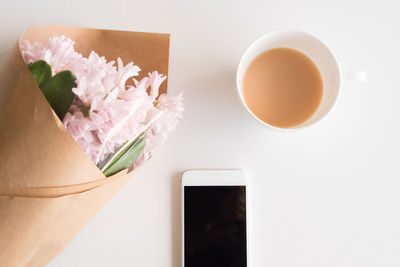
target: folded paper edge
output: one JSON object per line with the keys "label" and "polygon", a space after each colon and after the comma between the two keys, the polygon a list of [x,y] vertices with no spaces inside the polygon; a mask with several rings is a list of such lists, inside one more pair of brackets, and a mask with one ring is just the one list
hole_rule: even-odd
{"label": "folded paper edge", "polygon": [[14,197],[37,198],[56,198],[71,195],[83,193],[102,186],[106,184],[122,178],[127,175],[132,175],[137,169],[131,172],[128,172],[128,169],[124,169],[116,174],[107,178],[103,178],[90,182],[79,184],[63,186],[51,187],[43,187],[21,188],[9,188],[0,190],[0,197]]}

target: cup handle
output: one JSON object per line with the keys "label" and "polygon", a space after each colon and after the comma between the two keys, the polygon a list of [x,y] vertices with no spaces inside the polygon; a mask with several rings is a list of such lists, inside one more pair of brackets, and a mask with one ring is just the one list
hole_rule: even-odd
{"label": "cup handle", "polygon": [[344,71],[343,76],[343,82],[347,83],[348,84],[353,84],[366,83],[367,81],[367,75],[365,71],[361,70],[352,70],[348,71]]}

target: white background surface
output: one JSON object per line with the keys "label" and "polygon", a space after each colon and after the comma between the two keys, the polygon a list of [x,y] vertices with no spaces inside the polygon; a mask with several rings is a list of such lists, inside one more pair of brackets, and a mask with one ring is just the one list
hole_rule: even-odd
{"label": "white background surface", "polygon": [[[400,134],[400,100],[399,79],[400,61],[399,6],[397,1],[355,1],[281,0],[256,2],[246,1],[82,1],[32,1],[2,0],[0,12],[0,58],[2,63],[22,30],[30,24],[60,24],[102,28],[172,33],[169,84],[170,92],[184,91],[187,109],[184,120],[170,140],[93,219],[81,232],[64,253],[51,263],[51,267],[124,266],[180,266],[180,246],[179,181],[183,170],[195,168],[243,168],[251,178],[252,193],[250,197],[252,209],[250,247],[251,266],[311,267],[316,266],[341,267],[400,266],[400,173],[399,168]],[[324,120],[311,128],[292,133],[273,132],[259,125],[242,108],[235,93],[235,70],[241,55],[249,44],[260,35],[282,26],[308,31],[323,40],[336,54],[345,69],[361,68],[368,72],[368,85],[343,88],[335,108]]]}

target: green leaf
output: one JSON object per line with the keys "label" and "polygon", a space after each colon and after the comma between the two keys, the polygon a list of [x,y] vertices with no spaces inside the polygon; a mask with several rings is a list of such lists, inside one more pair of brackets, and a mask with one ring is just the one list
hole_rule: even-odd
{"label": "green leaf", "polygon": [[39,60],[35,62],[27,65],[35,81],[38,85],[42,92],[61,121],[69,109],[71,105],[74,98],[74,94],[71,89],[77,86],[76,82],[76,77],[69,71],[64,71],[59,73],[52,77],[51,78],[52,73],[51,66],[43,60]]}
{"label": "green leaf", "polygon": [[34,79],[38,85],[39,87],[44,83],[50,79],[52,74],[51,68],[52,67],[43,60],[38,60],[38,61],[28,64],[28,67]]}
{"label": "green leaf", "polygon": [[103,174],[107,177],[112,175],[122,170],[130,167],[136,160],[143,150],[146,144],[146,139],[144,138],[144,134],[141,134],[119,152],[117,154],[102,170]]}
{"label": "green leaf", "polygon": [[74,94],[71,89],[77,86],[76,82],[76,78],[71,71],[62,71],[57,74],[45,82],[40,87],[47,100],[61,121],[69,109],[71,105],[74,98]]}

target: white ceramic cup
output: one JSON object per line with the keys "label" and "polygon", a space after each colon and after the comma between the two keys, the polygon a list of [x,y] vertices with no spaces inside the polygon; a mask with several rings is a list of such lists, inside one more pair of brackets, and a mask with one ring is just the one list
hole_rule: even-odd
{"label": "white ceramic cup", "polygon": [[[353,83],[366,82],[366,73],[363,71],[350,71],[342,72],[337,60],[330,49],[318,39],[307,33],[294,30],[281,30],[265,34],[256,40],[247,48],[240,61],[237,71],[237,89],[242,103],[247,110],[253,117],[264,125],[275,129],[290,130],[297,129],[309,126],[319,121],[331,110],[335,103],[338,96],[339,90],[343,81]],[[264,52],[274,48],[289,48],[297,50],[308,56],[316,65],[320,72],[323,83],[323,94],[320,105],[314,114],[306,121],[294,127],[288,128],[281,128],[268,124],[257,117],[246,104],[243,94],[243,78],[249,64],[259,55]]]}

